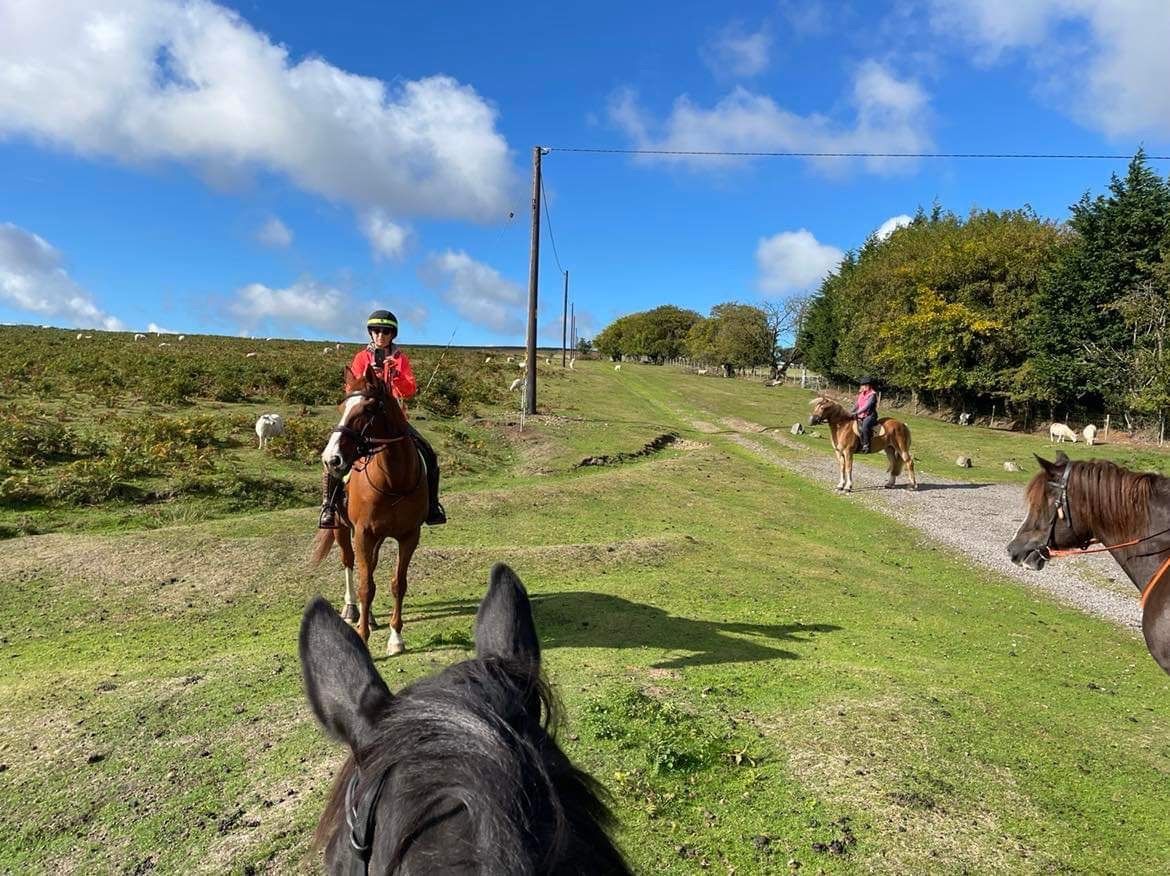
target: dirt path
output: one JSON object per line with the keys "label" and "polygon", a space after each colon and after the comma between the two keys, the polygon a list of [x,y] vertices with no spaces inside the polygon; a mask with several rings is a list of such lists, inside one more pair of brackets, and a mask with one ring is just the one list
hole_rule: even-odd
{"label": "dirt path", "polygon": [[[1021,569],[1010,562],[1005,549],[1023,519],[1022,492],[1019,486],[1003,484],[981,484],[943,478],[919,472],[920,491],[883,489],[886,472],[859,463],[854,469],[854,492],[846,498],[875,507],[924,533],[930,539],[965,554],[980,565],[1045,592],[1060,602],[1131,629],[1140,629],[1141,613],[1136,590],[1107,553],[1058,561],[1039,573]],[[703,421],[691,421],[699,431],[733,430],[730,439],[762,459],[798,473],[824,485],[832,493],[839,477],[835,458],[822,455],[776,431],[739,418],[721,418],[718,427]],[[799,455],[778,453],[767,444],[779,444]]]}

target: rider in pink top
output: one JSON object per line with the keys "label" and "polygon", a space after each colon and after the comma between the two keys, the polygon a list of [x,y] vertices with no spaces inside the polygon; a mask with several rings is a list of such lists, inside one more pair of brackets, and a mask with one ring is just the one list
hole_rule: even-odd
{"label": "rider in pink top", "polygon": [[869,453],[872,433],[877,421],[877,393],[873,388],[874,378],[864,375],[860,380],[860,389],[855,406],[849,413],[858,420],[861,440],[860,453]]}

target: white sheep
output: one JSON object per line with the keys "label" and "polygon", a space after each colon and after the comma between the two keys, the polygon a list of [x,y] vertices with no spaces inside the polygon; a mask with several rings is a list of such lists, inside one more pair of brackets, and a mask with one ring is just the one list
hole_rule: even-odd
{"label": "white sheep", "polygon": [[576,358],[573,358],[569,360],[568,366],[570,370],[575,370],[574,365],[575,367]]}
{"label": "white sheep", "polygon": [[1085,443],[1089,446],[1093,446],[1095,442],[1095,438],[1097,431],[1097,427],[1093,424],[1090,423],[1084,427],[1083,432]]}
{"label": "white sheep", "polygon": [[141,333],[135,333],[133,337],[134,341],[146,340],[146,335]]}
{"label": "white sheep", "polygon": [[705,368],[697,370],[697,374],[700,375],[706,375],[709,373],[709,369]]}
{"label": "white sheep", "polygon": [[525,380],[524,378],[517,378],[513,380],[509,387],[509,391],[515,391],[523,387]]}
{"label": "white sheep", "polygon": [[325,346],[322,351],[323,355],[327,355],[334,351],[331,346]]}
{"label": "white sheep", "polygon": [[488,364],[492,361],[492,357],[491,356],[487,356],[484,361],[484,364]]}
{"label": "white sheep", "polygon": [[80,340],[84,337],[83,333],[78,333],[76,336],[76,340]]}
{"label": "white sheep", "polygon": [[336,343],[334,347],[334,351],[340,351],[341,349],[341,345],[340,343]]}
{"label": "white sheep", "polygon": [[185,340],[185,335],[179,335],[177,339],[180,342]]}
{"label": "white sheep", "polygon": [[284,435],[284,424],[281,415],[276,413],[267,413],[260,416],[256,421],[255,430],[259,440],[259,448],[263,449],[273,436]]}
{"label": "white sheep", "polygon": [[1050,440],[1054,443],[1063,443],[1066,439],[1076,444],[1077,438],[1077,434],[1070,427],[1063,423],[1052,423],[1049,430]]}
{"label": "white sheep", "polygon": [[166,342],[162,342],[158,344],[159,349],[163,348],[170,347],[170,343]]}
{"label": "white sheep", "polygon": [[516,360],[515,356],[508,356],[506,360],[509,363],[514,363],[517,361]]}
{"label": "white sheep", "polygon": [[246,353],[246,358],[253,358],[257,356],[257,352],[250,352]]}
{"label": "white sheep", "polygon": [[614,370],[616,371],[620,371],[622,367],[623,366],[619,363],[614,366]]}

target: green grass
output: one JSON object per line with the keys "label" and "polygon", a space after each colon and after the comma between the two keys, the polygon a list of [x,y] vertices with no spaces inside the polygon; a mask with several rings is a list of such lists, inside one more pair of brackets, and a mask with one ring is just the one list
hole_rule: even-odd
{"label": "green grass", "polygon": [[[522,435],[505,412],[490,412],[491,461],[448,492],[449,526],[425,532],[406,602],[406,655],[383,659],[387,633],[375,631],[370,647],[393,689],[469,653],[472,619],[493,561],[511,563],[531,590],[548,673],[563,703],[561,742],[574,760],[609,787],[620,823],[617,837],[640,872],[788,872],[793,859],[807,872],[1161,872],[1170,867],[1170,683],[1132,634],[1056,605],[939,549],[913,547],[920,539],[901,526],[781,469],[758,462],[722,437],[686,432],[692,421],[734,417],[780,427],[808,414],[801,394],[638,367],[579,362],[575,373],[542,385],[542,405],[568,418],[529,418]],[[343,581],[333,559],[312,573],[304,566],[315,514],[306,508],[239,515],[152,530],[59,534],[0,542],[0,754],[0,872],[59,871],[314,871],[308,838],[341,754],[314,725],[303,702],[295,653],[300,608],[318,590],[337,600]],[[633,451],[664,430],[702,441],[618,466],[574,468],[580,457]],[[912,420],[916,451],[927,471],[962,475],[933,444],[960,429]],[[1000,451],[1000,440],[1030,440],[988,433],[988,453]]]}

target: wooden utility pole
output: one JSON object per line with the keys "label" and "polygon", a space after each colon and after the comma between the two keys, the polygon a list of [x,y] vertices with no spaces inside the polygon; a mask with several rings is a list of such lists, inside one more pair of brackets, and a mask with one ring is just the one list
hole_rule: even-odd
{"label": "wooden utility pole", "polygon": [[568,320],[568,301],[569,273],[566,269],[564,272],[564,300],[562,320],[562,367],[567,366],[567,342]]}
{"label": "wooden utility pole", "polygon": [[530,255],[529,304],[526,352],[525,412],[530,415],[536,414],[536,365],[538,284],[539,270],[541,167],[542,147],[536,145],[533,149],[532,206],[532,215]]}

